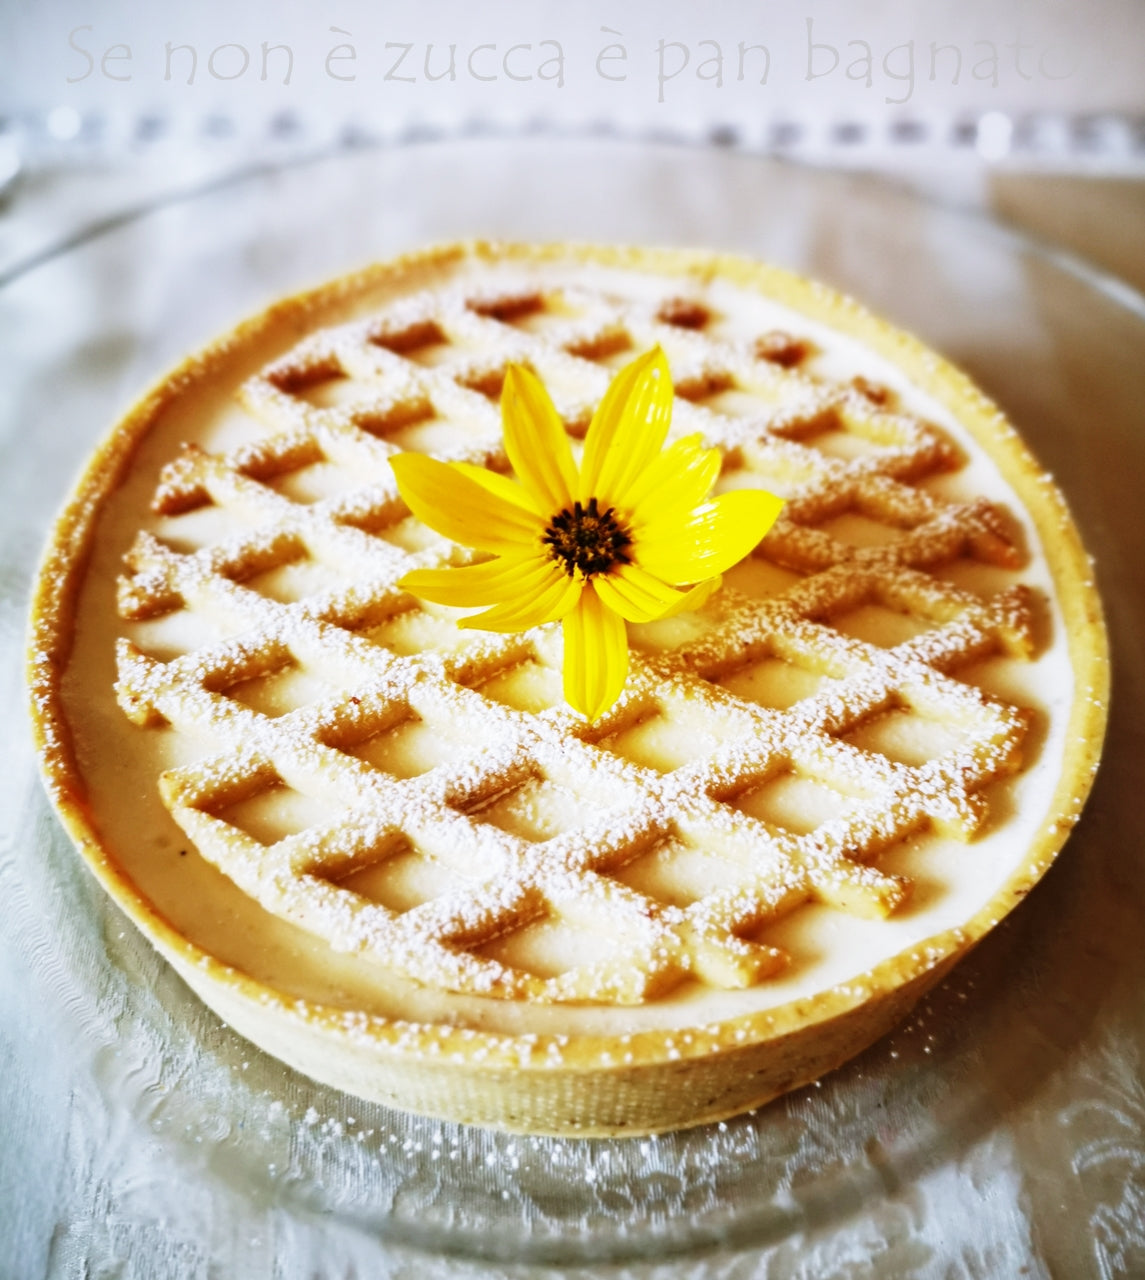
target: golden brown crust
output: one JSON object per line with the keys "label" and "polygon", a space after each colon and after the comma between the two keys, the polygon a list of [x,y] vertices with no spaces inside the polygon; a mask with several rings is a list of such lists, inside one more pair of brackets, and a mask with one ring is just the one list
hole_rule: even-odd
{"label": "golden brown crust", "polygon": [[[782,270],[726,255],[636,249],[472,244],[433,249],[374,267],[274,305],[181,365],[135,407],[97,450],[54,529],[33,600],[28,671],[36,742],[49,792],[67,829],[102,884],[199,994],[240,1032],[313,1076],[361,1095],[429,1114],[526,1131],[585,1135],[649,1132],[720,1119],[823,1074],[883,1034],[938,977],[1025,896],[1047,868],[1079,816],[1099,756],[1108,700],[1109,668],[1104,625],[1089,560],[1062,497],[997,409],[962,373],[852,301]],[[103,846],[75,754],[61,682],[71,649],[74,609],[99,513],[149,429],[177,399],[233,367],[246,371],[332,317],[363,310],[390,288],[431,276],[466,258],[527,263],[572,259],[694,281],[721,280],[768,296],[865,343],[903,368],[913,383],[950,408],[997,464],[1035,523],[1057,583],[1077,689],[1070,712],[1065,765],[1046,820],[1020,866],[990,901],[965,923],[885,961],[848,986],[700,1029],[691,1038],[644,1031],[625,1040],[627,1062],[602,1070],[600,1057],[615,1046],[615,1037],[560,1038],[559,1056],[549,1057],[551,1037],[535,1036],[526,1054],[514,1037],[359,1016],[278,993],[201,951],[170,925],[117,865],[113,851]]]}

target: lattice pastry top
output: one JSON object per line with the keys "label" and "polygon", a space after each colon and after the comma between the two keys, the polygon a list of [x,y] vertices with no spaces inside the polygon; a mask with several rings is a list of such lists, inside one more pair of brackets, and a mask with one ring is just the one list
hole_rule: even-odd
{"label": "lattice pastry top", "polygon": [[[416,259],[317,296],[232,342],[222,372],[165,385],[148,442],[104,520],[105,567],[132,536],[118,585],[118,623],[104,612],[98,633],[118,632],[116,685],[127,773],[155,788],[188,844],[240,891],[216,889],[216,916],[258,922],[257,946],[196,941],[173,878],[181,857],[166,840],[163,872],[129,877],[190,942],[290,996],[373,989],[366,1014],[528,1033],[605,1033],[624,1024],[609,1006],[641,1006],[635,1026],[676,1028],[815,998],[817,982],[860,978],[907,949],[917,962],[936,936],[977,936],[967,923],[1048,862],[1047,816],[1074,818],[1085,783],[1059,792],[1081,688],[1048,528],[1073,526],[994,410],[934,358],[823,290],[727,260],[473,248]],[[507,471],[497,403],[508,362],[527,362],[548,385],[576,447],[615,367],[658,342],[668,355],[676,392],[672,436],[698,432],[724,455],[720,486],[760,485],[789,498],[780,522],[699,613],[629,629],[633,663],[623,698],[594,724],[561,702],[559,626],[508,636],[458,630],[452,610],[419,602],[395,584],[411,568],[463,563],[471,554],[430,533],[402,506],[388,458],[405,449]],[[1100,629],[1081,680],[1092,693],[1102,683]],[[305,953],[299,977],[281,972],[291,946]],[[959,882],[959,845],[971,880],[993,859],[980,886]],[[160,464],[149,516],[137,504]],[[837,933],[838,955],[815,958]],[[934,944],[932,966],[953,949]]]}

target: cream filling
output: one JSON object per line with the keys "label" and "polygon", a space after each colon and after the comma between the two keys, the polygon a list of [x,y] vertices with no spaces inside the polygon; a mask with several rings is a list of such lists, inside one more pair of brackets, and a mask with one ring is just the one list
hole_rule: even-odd
{"label": "cream filling", "polygon": [[[793,961],[787,972],[745,990],[719,991],[691,983],[637,1007],[546,1005],[509,1002],[432,990],[353,956],[336,953],[303,931],[267,914],[198,855],[159,801],[155,781],[160,770],[195,761],[210,746],[168,729],[141,729],[127,721],[113,697],[115,639],[123,634],[161,658],[193,650],[220,635],[216,621],[185,609],[144,623],[123,623],[114,612],[115,581],[123,555],[140,525],[182,549],[212,543],[231,528],[219,507],[164,519],[147,512],[159,468],[186,438],[216,452],[263,434],[225,390],[170,410],[144,445],[100,517],[93,554],[79,602],[76,644],[64,685],[81,765],[101,835],[128,877],[180,933],[209,954],[279,991],[337,1007],[426,1022],[445,1022],[504,1032],[621,1033],[650,1028],[681,1028],[771,1007],[851,981],[879,962],[965,921],[986,904],[1021,863],[1044,820],[1060,775],[1074,681],[1052,576],[1035,527],[993,461],[944,406],[912,386],[899,369],[863,345],[762,297],[717,281],[705,291],[687,287],[719,313],[717,332],[752,335],[775,327],[812,340],[819,350],[806,368],[823,377],[845,381],[858,374],[894,389],[904,410],[936,423],[954,439],[969,459],[960,471],[924,482],[933,492],[960,499],[983,495],[1006,506],[1020,525],[1030,559],[1018,574],[960,561],[945,572],[960,585],[989,595],[1018,580],[1035,588],[1042,600],[1038,651],[1030,663],[997,657],[958,672],[959,678],[1037,713],[1022,772],[991,786],[989,828],[968,845],[930,833],[907,841],[879,858],[880,868],[910,876],[916,889],[908,905],[886,920],[869,920],[810,904],[764,931],[764,939],[790,951]],[[682,292],[681,282],[578,264],[574,282],[644,300]],[[289,600],[324,584],[321,567],[310,563],[278,570],[267,592]],[[360,479],[322,463],[313,475],[290,477],[297,497],[317,497]],[[261,821],[291,830],[308,820],[307,812],[278,812],[275,797],[263,800]],[[554,263],[531,274],[546,283],[562,280],[568,268]],[[315,690],[287,684],[277,695],[293,706]],[[497,282],[505,272],[477,265],[464,274]],[[894,750],[925,752],[933,743],[903,741]],[[418,892],[394,873],[391,893]],[[422,743],[410,749],[448,752],[449,744]],[[670,750],[670,744],[652,742],[645,748]],[[560,956],[540,956],[540,964],[559,962]]]}

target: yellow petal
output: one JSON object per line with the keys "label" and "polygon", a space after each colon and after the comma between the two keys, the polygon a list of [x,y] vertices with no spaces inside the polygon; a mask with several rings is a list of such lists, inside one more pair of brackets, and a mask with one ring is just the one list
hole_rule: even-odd
{"label": "yellow petal", "polygon": [[683,602],[686,594],[666,584],[634,563],[620,566],[606,574],[593,576],[592,584],[604,604],[627,620],[636,623],[644,623],[656,620],[677,609]]}
{"label": "yellow petal", "polygon": [[478,482],[457,467],[417,453],[403,453],[390,458],[401,496],[414,515],[440,534],[458,543],[497,554],[520,555],[536,548],[543,526],[541,518],[531,510],[507,499],[503,493],[493,491],[489,485]]}
{"label": "yellow petal", "polygon": [[563,678],[565,699],[571,707],[591,720],[595,720],[613,705],[623,689],[628,667],[627,635],[624,620],[616,613],[604,605],[590,586],[582,592],[578,607],[566,616],[563,623],[564,651]]}
{"label": "yellow petal", "polygon": [[545,560],[539,556],[522,559],[503,557],[480,564],[446,568],[413,570],[400,579],[397,585],[412,594],[437,604],[461,608],[490,606],[508,598],[516,598],[521,592],[524,573],[532,566],[545,564]]}
{"label": "yellow petal", "polygon": [[702,607],[707,601],[722,585],[722,576],[716,576],[698,584],[682,594],[680,600],[660,617],[667,618],[674,617],[680,614],[694,611]]}
{"label": "yellow petal", "polygon": [[653,520],[671,510],[683,519],[707,497],[719,474],[722,460],[718,449],[703,447],[701,434],[697,433],[676,441],[656,457],[624,495],[632,529],[636,531],[646,520]]}
{"label": "yellow petal", "polygon": [[698,508],[684,522],[672,517],[647,522],[633,548],[635,561],[651,573],[671,583],[697,583],[724,572],[752,551],[776,520],[784,501],[762,490],[737,488]]}
{"label": "yellow petal", "polygon": [[580,500],[585,503],[595,496],[601,510],[624,503],[627,488],[633,484],[659,451],[667,434],[673,402],[673,388],[666,358],[661,348],[657,347],[627,365],[616,375],[595,412],[587,434],[580,476]]}
{"label": "yellow petal", "polygon": [[544,513],[551,514],[571,506],[576,485],[576,469],[569,441],[562,422],[545,387],[537,376],[524,365],[510,364],[502,390],[501,407],[506,451],[515,472]]}
{"label": "yellow petal", "polygon": [[500,632],[518,632],[563,618],[575,607],[583,589],[583,582],[569,575],[551,559],[521,565],[515,582],[506,584],[504,602],[459,622],[459,627]]}
{"label": "yellow petal", "polygon": [[514,506],[520,507],[540,518],[549,515],[548,507],[541,507],[524,487],[512,478],[493,471],[486,467],[460,462],[448,464],[463,475],[472,480],[490,493]]}

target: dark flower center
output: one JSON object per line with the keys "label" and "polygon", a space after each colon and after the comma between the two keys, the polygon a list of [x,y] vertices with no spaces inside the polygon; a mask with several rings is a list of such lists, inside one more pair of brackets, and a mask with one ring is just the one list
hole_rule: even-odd
{"label": "dark flower center", "polygon": [[541,541],[549,547],[553,559],[562,562],[566,572],[571,578],[578,569],[586,576],[609,571],[617,565],[631,563],[626,549],[632,544],[631,536],[617,519],[612,507],[600,513],[595,496],[584,506],[577,500],[571,509],[566,508],[552,518],[546,528]]}

